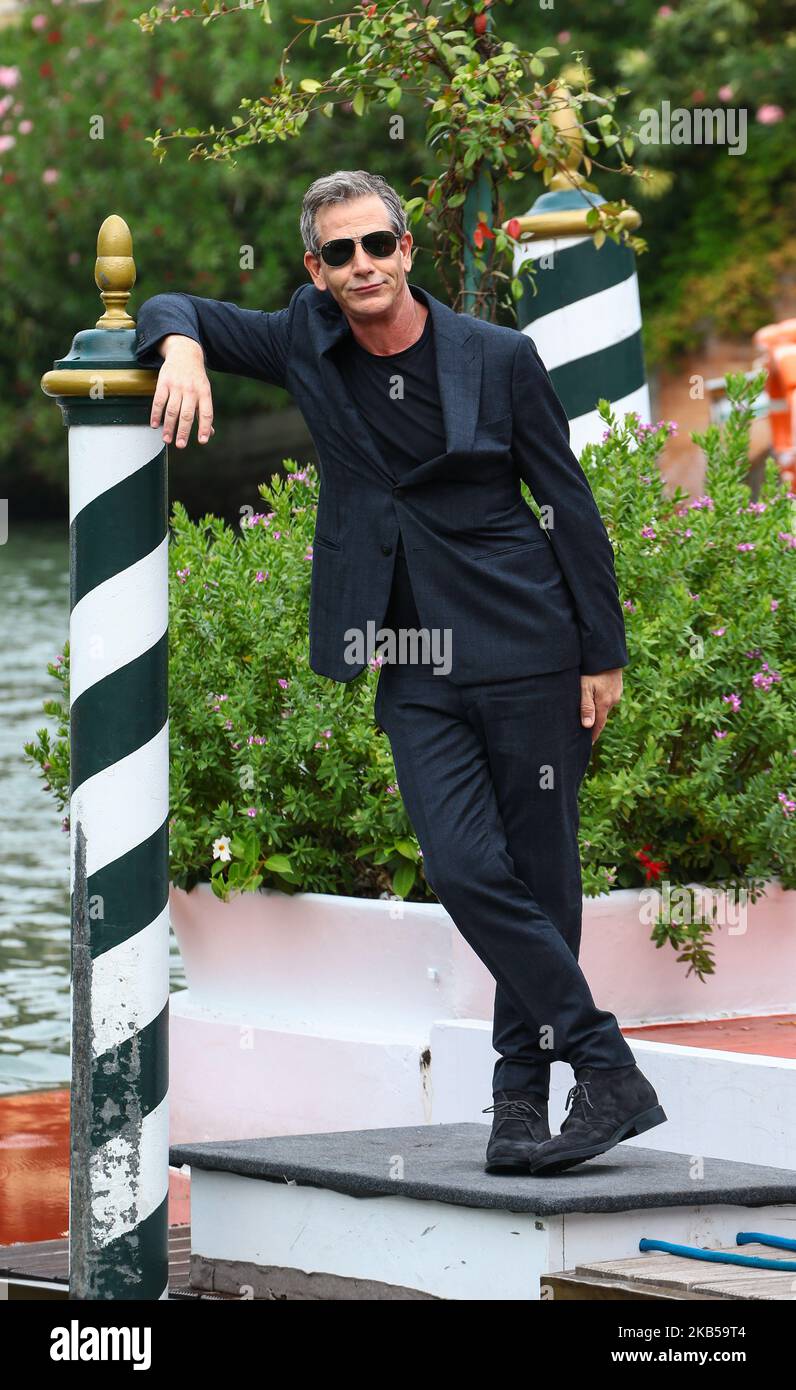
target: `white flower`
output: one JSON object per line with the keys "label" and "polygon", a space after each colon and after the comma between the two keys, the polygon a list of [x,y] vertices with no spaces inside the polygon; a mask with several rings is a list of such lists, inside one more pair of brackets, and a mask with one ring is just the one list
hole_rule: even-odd
{"label": "white flower", "polygon": [[229,837],[221,836],[213,842],[213,858],[219,858],[223,861],[229,861],[231,858]]}

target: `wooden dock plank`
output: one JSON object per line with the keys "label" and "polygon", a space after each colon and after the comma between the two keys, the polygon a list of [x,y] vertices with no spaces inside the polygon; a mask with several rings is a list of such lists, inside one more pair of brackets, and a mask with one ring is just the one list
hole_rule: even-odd
{"label": "wooden dock plank", "polygon": [[[796,1299],[796,1272],[761,1269],[708,1262],[663,1251],[653,1251],[625,1259],[591,1262],[576,1265],[573,1270],[557,1271],[551,1278],[563,1277],[576,1280],[582,1285],[591,1280],[637,1290],[658,1290],[659,1296],[683,1298],[717,1298],[779,1301]],[[758,1242],[741,1246],[705,1247],[723,1252],[777,1259],[777,1249]],[[782,1250],[782,1259],[788,1259],[788,1253]]]}

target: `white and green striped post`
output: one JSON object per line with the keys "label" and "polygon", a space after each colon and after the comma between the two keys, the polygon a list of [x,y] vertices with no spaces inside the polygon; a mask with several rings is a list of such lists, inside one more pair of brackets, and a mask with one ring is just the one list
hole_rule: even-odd
{"label": "white and green striped post", "polygon": [[[650,403],[642,344],[642,316],[633,248],[608,239],[597,249],[586,221],[589,205],[596,207],[606,201],[598,194],[578,188],[584,177],[577,170],[583,144],[564,88],[558,87],[564,101],[550,119],[568,135],[571,153],[566,172],[557,173],[526,215],[517,218],[523,243],[515,249],[513,269],[515,276],[526,257],[535,260],[535,295],[528,284],[517,306],[519,326],[531,336],[568,416],[572,450],[578,457],[585,444],[600,442],[606,426],[596,407],[600,397],[608,400],[619,419],[627,412],[637,411],[642,422],[650,422]],[[639,214],[629,207],[622,215],[622,228],[630,231],[641,222]]]}
{"label": "white and green striped post", "polygon": [[70,1227],[70,1298],[98,1300],[146,1300],[168,1298],[168,1020],[169,996],[168,836],[169,788],[167,663],[168,609],[167,449],[148,422],[157,372],[140,369],[133,350],[134,322],[124,308],[136,276],[127,224],[115,214],[104,221],[98,235],[95,277],[106,309],[95,328],[76,333],[70,353],[42,377],[42,390],[57,400],[68,428],[70,535],[70,800],[72,923],[72,1045]]}

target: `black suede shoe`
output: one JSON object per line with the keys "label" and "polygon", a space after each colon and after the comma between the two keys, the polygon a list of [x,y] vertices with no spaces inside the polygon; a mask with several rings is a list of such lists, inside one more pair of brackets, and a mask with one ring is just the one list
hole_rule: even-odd
{"label": "black suede shoe", "polygon": [[485,1172],[521,1172],[527,1175],[529,1161],[541,1143],[550,1138],[547,1098],[538,1094],[513,1090],[494,1092],[494,1105],[483,1108],[482,1113],[494,1112],[491,1135],[487,1146]]}
{"label": "black suede shoe", "polygon": [[618,1143],[666,1121],[667,1117],[652,1086],[636,1065],[607,1069],[584,1067],[567,1095],[567,1108],[572,1107],[562,1124],[560,1133],[537,1147],[530,1160],[529,1171],[533,1176],[544,1176],[557,1173],[605,1152]]}

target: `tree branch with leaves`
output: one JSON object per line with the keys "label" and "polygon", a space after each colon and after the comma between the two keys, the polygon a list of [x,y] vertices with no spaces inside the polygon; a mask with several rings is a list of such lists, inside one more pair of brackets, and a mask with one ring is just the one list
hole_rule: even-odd
{"label": "tree branch with leaves", "polygon": [[[538,173],[546,187],[557,173],[565,175],[590,209],[589,226],[598,245],[608,236],[643,251],[644,243],[621,226],[624,199],[594,207],[587,195],[598,191],[590,179],[593,168],[637,177],[629,160],[634,148],[633,135],[620,127],[614,110],[627,89],[598,91],[581,52],[562,70],[558,48],[546,46],[530,52],[501,37],[497,13],[512,0],[392,0],[372,0],[348,11],[323,18],[296,16],[297,34],[284,49],[266,95],[242,98],[227,127],[184,128],[148,137],[156,157],[163,160],[171,143],[191,142],[188,159],[235,162],[248,147],[299,138],[310,120],[328,120],[350,113],[359,118],[386,109],[390,139],[403,138],[403,108],[420,106],[426,115],[425,141],[443,167],[428,178],[417,177],[425,192],[404,202],[409,227],[421,226],[431,239],[428,249],[454,308],[460,308],[464,297],[466,227],[464,209],[468,193],[487,171],[492,203],[471,231],[470,250],[479,279],[477,312],[493,318],[498,304],[510,309],[523,294],[523,278],[534,275],[533,258],[524,258],[516,275],[510,269],[518,237],[510,219],[504,227],[503,188]],[[234,14],[272,23],[268,0],[251,0],[232,7],[218,0],[205,0],[196,8],[151,8],[134,20],[145,34],[166,23],[214,24]],[[341,51],[346,61],[321,78],[292,72],[302,40],[312,50],[321,42]],[[562,108],[561,80],[567,83],[566,101],[575,123],[571,133],[582,142],[585,179],[572,177],[571,140],[552,119]],[[619,155],[619,162],[605,163],[599,157]]]}

